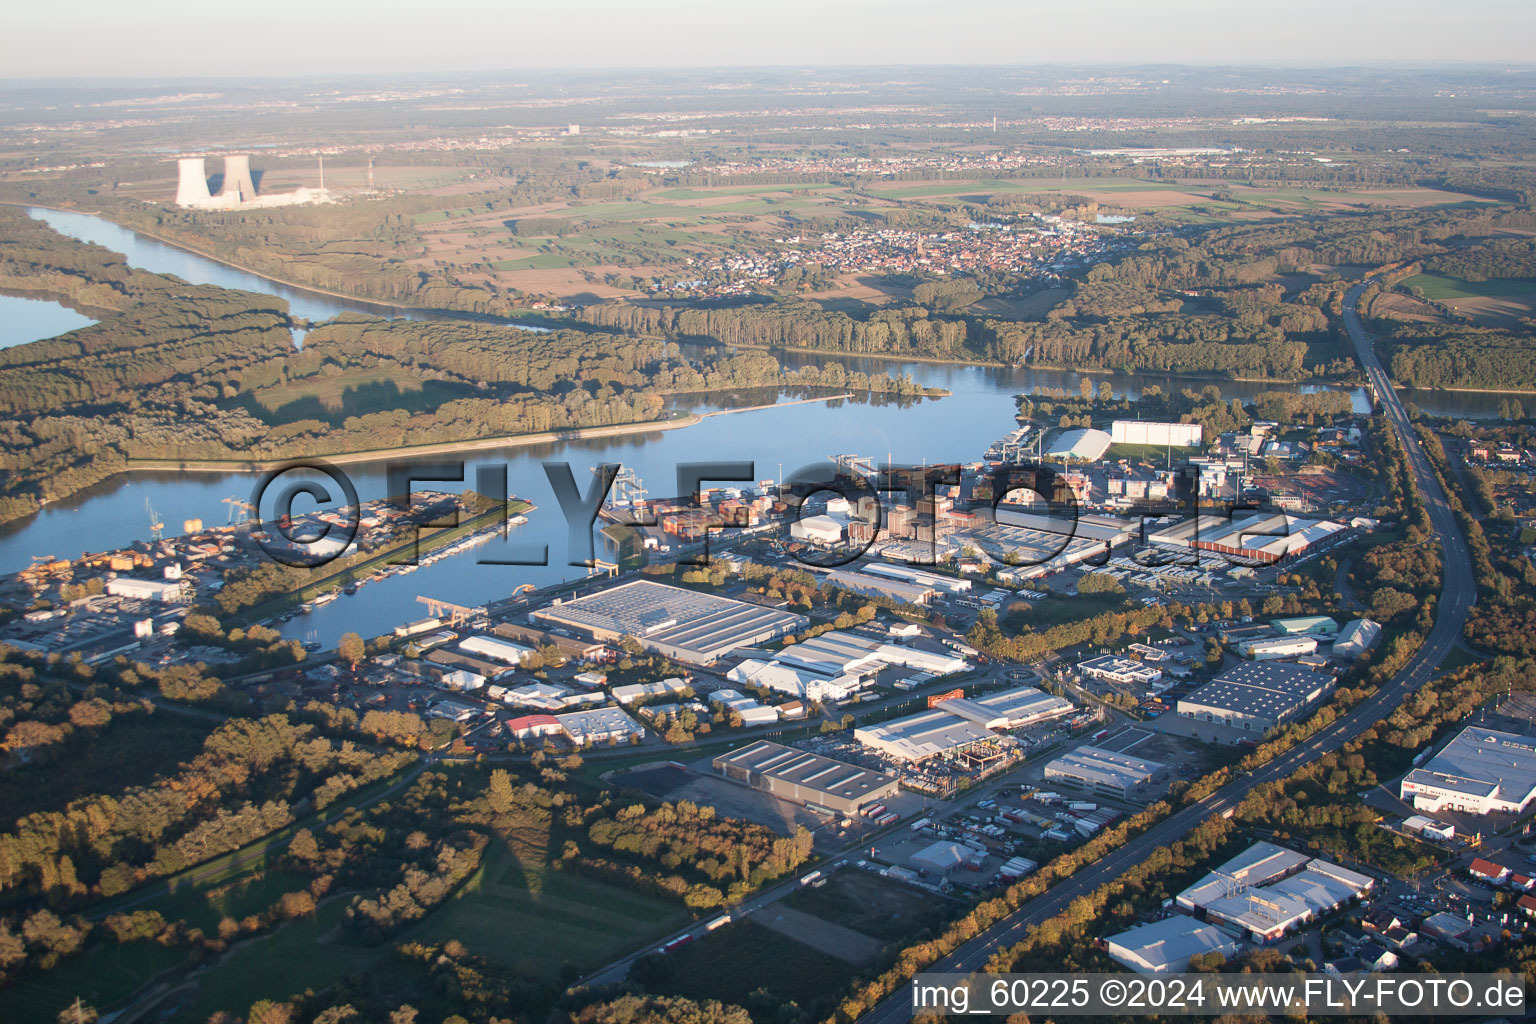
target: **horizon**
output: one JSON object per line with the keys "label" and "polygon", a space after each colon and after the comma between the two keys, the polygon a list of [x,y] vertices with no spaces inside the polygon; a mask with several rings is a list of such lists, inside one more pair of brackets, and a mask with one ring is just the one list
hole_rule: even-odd
{"label": "horizon", "polygon": [[1529,63],[1528,42],[1536,33],[1536,8],[1515,0],[1477,0],[1449,11],[1429,0],[1341,5],[1319,0],[1246,5],[1241,16],[1213,0],[1175,0],[1155,8],[1125,0],[1087,0],[1068,9],[999,0],[977,0],[941,11],[910,1],[832,6],[800,0],[777,4],[765,15],[749,7],[724,11],[696,0],[674,0],[642,9],[602,0],[576,19],[538,4],[495,5],[477,0],[422,18],[393,5],[346,0],[322,8],[279,0],[254,17],[226,8],[201,9],[175,0],[152,0],[129,8],[90,0],[81,5],[9,13],[11,28],[0,48],[6,80],[158,77],[144,67],[175,69],[179,78],[341,74],[429,74],[556,70],[689,68],[697,70],[802,67],[1041,66],[1034,56],[1057,57],[1064,48],[1081,47],[1093,66],[1298,67]]}

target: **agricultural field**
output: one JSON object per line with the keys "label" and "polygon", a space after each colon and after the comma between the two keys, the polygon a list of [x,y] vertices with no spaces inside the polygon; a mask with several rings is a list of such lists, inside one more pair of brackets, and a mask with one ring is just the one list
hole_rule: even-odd
{"label": "agricultural field", "polygon": [[1536,315],[1536,279],[1492,279],[1476,282],[1439,274],[1430,273],[1417,275],[1402,282],[1402,287],[1422,296],[1428,300],[1441,303],[1488,326],[1514,326],[1522,319]]}

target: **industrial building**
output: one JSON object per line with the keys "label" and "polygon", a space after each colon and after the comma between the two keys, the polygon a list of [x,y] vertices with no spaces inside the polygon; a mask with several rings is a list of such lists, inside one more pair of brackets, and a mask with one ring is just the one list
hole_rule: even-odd
{"label": "industrial building", "polygon": [[787,694],[799,699],[822,703],[846,700],[869,684],[868,678],[858,675],[843,674],[830,678],[777,661],[747,659],[732,667],[725,676],[731,681]]}
{"label": "industrial building", "polygon": [[611,693],[614,699],[622,705],[628,705],[648,698],[669,696],[682,693],[688,689],[688,684],[683,678],[671,677],[666,679],[645,683],[624,684],[613,687]]}
{"label": "industrial building", "polygon": [[489,636],[472,636],[457,644],[459,651],[515,666],[520,665],[536,653],[532,648]]}
{"label": "industrial building", "polygon": [[1063,431],[1052,440],[1045,448],[1044,455],[1048,458],[1093,462],[1101,458],[1107,450],[1112,441],[1111,435],[1104,431],[1092,428],[1076,428]]}
{"label": "industrial building", "polygon": [[1107,794],[1129,798],[1145,792],[1151,787],[1167,778],[1169,769],[1164,764],[1085,744],[1046,763],[1044,775],[1047,780],[1059,780]]}
{"label": "industrial building", "polygon": [[1285,636],[1313,635],[1318,636],[1333,636],[1339,632],[1338,622],[1329,616],[1319,615],[1269,619],[1269,625],[1279,634]]}
{"label": "industrial building", "polygon": [[762,687],[810,701],[845,700],[869,684],[882,667],[903,666],[940,676],[965,670],[969,666],[965,658],[947,652],[937,653],[911,647],[887,643],[839,630],[832,631],[785,647],[768,660],[748,659],[733,667],[726,675],[731,681]]}
{"label": "industrial building", "polygon": [[916,762],[944,754],[952,754],[995,736],[994,730],[1013,729],[1073,713],[1076,708],[1066,699],[1047,694],[1033,687],[1023,687],[981,698],[944,700],[928,711],[882,723],[858,727],[854,731],[855,740],[896,761]]}
{"label": "industrial building", "polygon": [[1295,635],[1253,639],[1237,643],[1236,648],[1239,654],[1254,661],[1276,660],[1300,657],[1317,651],[1318,643],[1315,638],[1303,635]]}
{"label": "industrial building", "polygon": [[841,630],[834,630],[785,647],[777,653],[774,660],[828,677],[850,674],[872,675],[885,665],[897,665],[942,675],[963,671],[969,666],[964,657],[948,652],[930,652],[915,647],[886,643]]}
{"label": "industrial building", "polygon": [[1369,876],[1266,842],[1260,842],[1225,863],[1176,897],[1178,904],[1186,910],[1203,912],[1209,919],[1230,922],[1262,942],[1277,939],[1288,930],[1335,909],[1373,889],[1375,882]]}
{"label": "industrial building", "polygon": [[1216,953],[1229,957],[1238,952],[1239,944],[1232,935],[1213,925],[1176,915],[1153,923],[1138,926],[1106,939],[1107,952],[1112,959],[1138,973],[1149,974],[1185,972],[1193,956]]}
{"label": "industrial building", "polygon": [[767,642],[807,627],[809,620],[796,614],[641,579],[533,612],[536,620],[584,632],[598,640],[613,641],[631,635],[647,648],[677,660],[706,665],[737,648]]}
{"label": "industrial building", "polygon": [[579,747],[589,743],[627,742],[632,736],[644,736],[644,728],[622,710],[612,707],[604,707],[558,715],[556,720],[574,744]]}
{"label": "industrial building", "polygon": [[1381,635],[1381,626],[1370,618],[1355,619],[1340,630],[1332,645],[1332,655],[1336,658],[1351,660],[1358,659],[1375,646]]}
{"label": "industrial building", "polygon": [[1112,655],[1104,655],[1079,663],[1077,667],[1079,674],[1085,679],[1093,679],[1121,685],[1134,685],[1149,686],[1160,681],[1164,675],[1161,670],[1137,661]]}
{"label": "industrial building", "polygon": [[1203,441],[1203,427],[1197,423],[1179,423],[1132,420],[1114,420],[1111,425],[1111,441],[1116,444],[1132,444],[1183,447],[1198,447]]}
{"label": "industrial building", "polygon": [[851,569],[842,568],[833,570],[827,574],[827,583],[863,595],[881,597],[904,604],[925,605],[937,595],[938,591],[932,586]]}
{"label": "industrial building", "polygon": [[106,581],[105,590],[107,595],[161,603],[184,603],[188,589],[186,580],[155,580],[124,577],[117,577]]}
{"label": "industrial building", "polygon": [[513,739],[523,742],[539,739],[550,736],[567,735],[555,716],[544,714],[534,714],[508,720],[504,726],[505,733]]}
{"label": "industrial building", "polygon": [[1175,711],[1182,716],[1260,733],[1297,718],[1333,688],[1332,676],[1298,665],[1275,662],[1252,662],[1240,664],[1226,671],[1188,696],[1178,700]]}
{"label": "industrial building", "polygon": [[1409,772],[1401,782],[1399,797],[1419,810],[1433,814],[1445,810],[1472,814],[1523,813],[1536,798],[1536,746],[1529,737],[1477,727],[1467,727],[1424,765]]}
{"label": "industrial building", "polygon": [[491,631],[494,635],[534,649],[554,647],[563,657],[579,661],[598,662],[609,660],[611,653],[603,643],[592,640],[584,640],[529,626],[513,623],[502,623],[493,627]]}
{"label": "industrial building", "polygon": [[1159,546],[1205,550],[1258,563],[1273,563],[1287,556],[1299,554],[1311,546],[1345,529],[1343,525],[1335,522],[1308,520],[1284,513],[1264,513],[1239,518],[1203,513],[1149,536],[1149,543]]}
{"label": "industrial building", "polygon": [[986,853],[958,843],[946,841],[937,841],[911,855],[908,859],[909,866],[924,872],[941,875],[970,864],[978,864],[985,859]]}
{"label": "industrial building", "polygon": [[715,771],[727,778],[792,802],[823,807],[844,815],[856,814],[862,807],[890,799],[897,795],[899,784],[895,777],[768,741],[763,741],[718,756],[712,761]]}
{"label": "industrial building", "polygon": [[860,571],[866,574],[900,580],[934,590],[957,594],[969,592],[972,588],[972,580],[934,573],[910,567],[886,563],[869,563],[861,566]]}
{"label": "industrial building", "polygon": [[833,546],[839,544],[844,538],[844,522],[827,515],[817,515],[803,518],[791,524],[789,532],[792,539],[822,546]]}
{"label": "industrial building", "polygon": [[301,187],[290,193],[258,195],[250,167],[250,157],[246,154],[225,155],[222,186],[218,194],[214,196],[209,188],[205,157],[187,157],[178,159],[178,182],[174,202],[180,208],[210,210],[228,210],[271,207],[329,201],[329,195],[323,187],[323,168],[321,187],[317,189]]}

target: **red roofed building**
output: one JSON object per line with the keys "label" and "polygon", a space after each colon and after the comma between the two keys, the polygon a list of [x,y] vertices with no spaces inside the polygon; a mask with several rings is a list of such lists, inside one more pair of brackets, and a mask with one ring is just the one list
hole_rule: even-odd
{"label": "red roofed building", "polygon": [[1502,884],[1507,881],[1511,873],[1509,869],[1482,858],[1475,858],[1469,866],[1468,871],[1473,877],[1480,878],[1495,884]]}
{"label": "red roofed building", "polygon": [[1522,895],[1517,902],[1518,908],[1528,916],[1536,917],[1536,897],[1529,895]]}

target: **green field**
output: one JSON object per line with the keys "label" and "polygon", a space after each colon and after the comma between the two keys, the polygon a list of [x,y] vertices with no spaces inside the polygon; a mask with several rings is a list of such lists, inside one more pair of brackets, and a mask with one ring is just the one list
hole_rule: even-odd
{"label": "green field", "polygon": [[[1105,460],[1129,459],[1135,461],[1145,460],[1159,466],[1167,463],[1169,450],[1167,446],[1150,444],[1128,443],[1115,443],[1108,448],[1105,455]],[[1187,450],[1175,447],[1173,451],[1176,459],[1188,454]]]}
{"label": "green field", "polygon": [[493,269],[500,271],[555,269],[562,269],[580,266],[584,262],[573,257],[552,253],[542,253],[537,255],[499,261],[492,264]]}
{"label": "green field", "polygon": [[519,860],[499,842],[488,851],[485,863],[456,896],[409,934],[412,939],[434,943],[456,938],[474,952],[526,976],[555,977],[564,963],[590,970],[684,924],[690,915],[680,906],[568,872],[552,870],[536,859]]}
{"label": "green field", "polygon": [[435,210],[418,213],[412,216],[413,223],[422,224],[440,222],[462,216],[468,216],[476,211],[470,208],[457,208],[449,210]]}
{"label": "green field", "polygon": [[728,195],[765,195],[835,188],[833,184],[825,182],[770,185],[748,185],[715,187],[707,189],[675,188],[656,193],[651,197],[666,200],[693,200],[708,199]]}
{"label": "green field", "polygon": [[1425,273],[1407,279],[1401,284],[1411,289],[1418,288],[1427,299],[1445,302],[1478,298],[1500,298],[1530,301],[1536,301],[1536,280],[1526,278],[1512,279],[1491,279],[1479,282],[1470,282],[1461,278],[1431,273]]}

